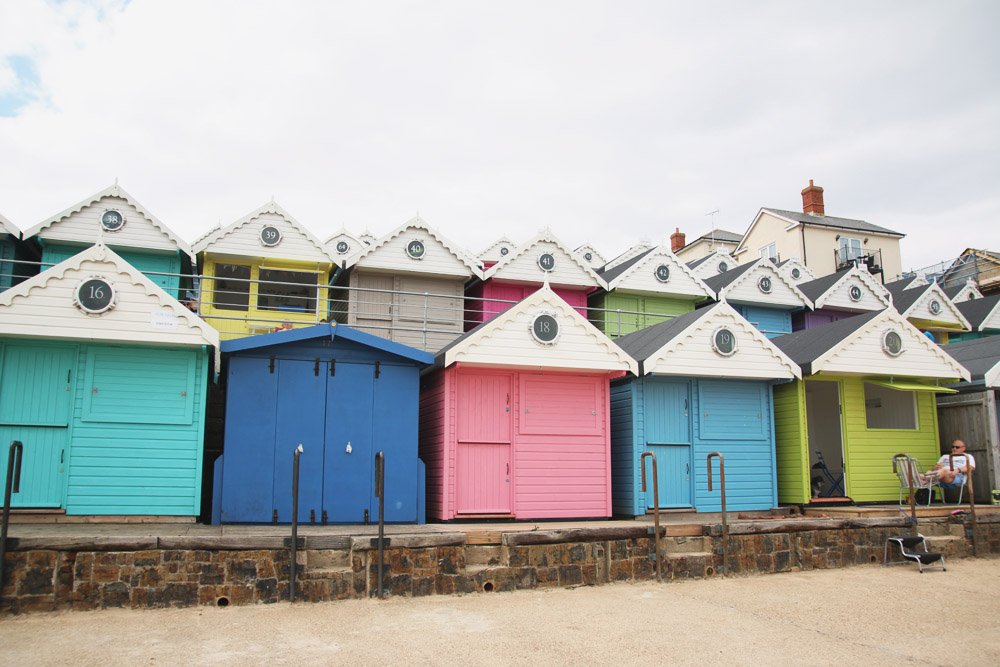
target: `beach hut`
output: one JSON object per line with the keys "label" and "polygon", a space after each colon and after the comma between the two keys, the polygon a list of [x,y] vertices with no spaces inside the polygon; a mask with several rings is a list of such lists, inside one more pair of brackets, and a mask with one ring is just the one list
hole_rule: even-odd
{"label": "beach hut", "polygon": [[[771,339],[774,344],[801,367],[802,380],[774,387],[774,397],[779,503],[804,505],[818,496],[830,498],[848,496],[856,501],[898,501],[899,483],[892,469],[892,456],[905,452],[928,465],[940,456],[934,393],[954,391],[939,385],[970,377],[967,371],[891,307]],[[821,474],[824,465],[834,481]],[[813,477],[818,478],[819,488],[813,489]]]}
{"label": "beach hut", "polygon": [[513,250],[517,247],[507,236],[501,236],[489,246],[475,256],[480,263],[481,268],[485,269],[494,265],[509,254]]}
{"label": "beach hut", "polygon": [[715,250],[709,254],[687,263],[688,268],[700,279],[705,280],[726,272],[738,266],[738,262],[728,253],[723,250]]}
{"label": "beach hut", "polygon": [[813,307],[811,302],[788,277],[784,274],[767,258],[759,258],[704,280],[705,284],[714,293],[717,300],[724,300],[734,306],[740,314],[769,337],[775,337],[792,331],[792,311]]}
{"label": "beach hut", "polygon": [[947,344],[943,350],[966,368],[970,375],[969,380],[949,386],[960,393],[937,396],[937,412],[942,446],[950,453],[949,445],[957,438],[966,442],[968,452],[975,458],[977,465],[974,472],[973,489],[976,502],[992,503],[992,489],[1000,489],[1000,410],[1000,335]]}
{"label": "beach hut", "polygon": [[40,259],[40,255],[33,247],[21,241],[21,232],[13,223],[4,216],[0,214],[0,292],[22,281],[25,277],[33,275],[39,271],[37,263]]}
{"label": "beach hut", "polygon": [[329,254],[342,266],[348,258],[364,250],[368,245],[361,241],[359,237],[342,228],[337,232],[328,237],[324,242],[324,246]]}
{"label": "beach hut", "polygon": [[465,329],[464,291],[467,281],[481,275],[478,266],[468,254],[418,217],[415,217],[345,261],[344,268],[334,280],[333,312],[335,320],[374,335],[433,353],[460,335]]}
{"label": "beach hut", "polygon": [[575,249],[574,252],[581,257],[590,268],[596,271],[600,269],[607,263],[602,254],[597,251],[589,242]]}
{"label": "beach hut", "polygon": [[885,309],[891,305],[890,293],[866,270],[856,266],[852,266],[827,276],[798,284],[798,288],[813,304],[813,310],[801,310],[792,313],[792,330],[796,331],[813,327],[851,317],[859,313]]}
{"label": "beach hut", "polygon": [[337,265],[320,241],[273,200],[229,225],[216,228],[195,242],[193,248],[197,254],[202,276],[199,313],[219,331],[224,340],[315,324],[328,317],[327,290],[332,268]]}
{"label": "beach hut", "polygon": [[116,183],[25,231],[22,237],[27,241],[37,243],[41,250],[41,261],[48,265],[56,264],[101,241],[160,287],[176,298],[181,297],[181,290],[191,285],[188,278],[181,279],[181,274],[191,275],[193,265],[191,248],[135,199]]}
{"label": "beach hut", "polygon": [[930,332],[938,342],[948,342],[949,333],[959,333],[972,331],[972,327],[956,306],[948,297],[938,283],[929,283],[925,285],[900,289],[895,284],[885,286],[892,296],[893,307],[906,319],[923,332]]}
{"label": "beach hut", "polygon": [[984,296],[980,291],[975,280],[970,278],[963,284],[958,284],[953,286],[943,287],[943,291],[956,305],[968,301],[981,298]]}
{"label": "beach hut", "polygon": [[[22,441],[25,445],[20,493],[12,497],[15,506],[59,510],[71,515],[116,515],[197,516],[200,511],[206,396],[212,353],[219,343],[218,333],[105,245],[97,244],[0,294],[0,442]],[[2,447],[0,468],[6,470],[7,446]]]}
{"label": "beach hut", "polygon": [[318,523],[365,523],[377,519],[373,466],[375,452],[385,452],[385,521],[401,523],[422,523],[423,469],[417,458],[417,417],[420,368],[433,360],[433,355],[341,325],[323,324],[223,342],[222,349],[226,359],[226,414],[224,454],[215,463],[214,523],[290,523],[293,452],[298,445],[303,445],[299,481],[299,521]]}
{"label": "beach hut", "polygon": [[421,380],[420,429],[420,457],[427,466],[427,515],[440,520],[479,517],[510,517],[519,519],[611,517],[609,379],[637,369],[635,362],[545,284],[527,298],[440,350]]}
{"label": "beach hut", "polygon": [[971,332],[948,333],[949,343],[972,340],[1000,334],[1000,295],[990,295],[992,296],[963,301],[955,304],[958,309],[970,324]]}
{"label": "beach hut", "polygon": [[796,285],[817,279],[815,273],[811,270],[798,258],[791,258],[776,263],[777,267],[791,279]]}
{"label": "beach hut", "polygon": [[708,490],[706,456],[714,451],[724,454],[728,510],[762,510],[778,506],[771,385],[801,378],[800,368],[727,303],[717,303],[622,337],[615,342],[639,364],[639,375],[611,382],[611,426],[614,514],[643,515],[654,506],[650,460],[646,460],[648,492],[641,491],[642,453],[653,452],[657,461],[658,497],[661,508],[693,508],[699,511],[720,511],[721,499],[716,476],[714,493]]}
{"label": "beach hut", "polygon": [[590,320],[608,336],[615,338],[693,310],[696,303],[715,297],[714,293],[665,245],[649,249],[608,269],[597,272],[606,285],[588,295]]}
{"label": "beach hut", "polygon": [[539,289],[545,283],[556,293],[585,317],[587,313],[587,294],[605,285],[595,271],[590,268],[582,257],[567,248],[550,231],[546,231],[515,249],[496,264],[485,271],[481,278],[470,283],[466,290],[467,302],[467,325],[468,329],[495,316]]}

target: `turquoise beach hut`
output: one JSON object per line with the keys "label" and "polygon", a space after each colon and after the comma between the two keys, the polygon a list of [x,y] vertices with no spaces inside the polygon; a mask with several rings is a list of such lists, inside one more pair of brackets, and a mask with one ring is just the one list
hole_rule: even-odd
{"label": "turquoise beach hut", "polygon": [[[59,510],[72,515],[116,515],[195,516],[200,513],[206,394],[213,349],[218,349],[218,333],[110,249],[99,243],[0,294],[0,443],[24,442],[21,491],[12,498],[14,507]],[[0,469],[6,469],[8,449],[0,451]]]}

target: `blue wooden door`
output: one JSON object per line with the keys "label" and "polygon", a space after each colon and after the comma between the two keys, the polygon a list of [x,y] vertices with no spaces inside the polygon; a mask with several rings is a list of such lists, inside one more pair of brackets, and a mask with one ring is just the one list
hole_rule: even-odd
{"label": "blue wooden door", "polygon": [[20,493],[12,496],[12,507],[62,507],[64,502],[65,472],[69,454],[69,428],[72,405],[74,365],[78,354],[75,347],[50,346],[10,343],[3,346],[3,354],[0,363],[0,446],[0,471],[6,471],[10,442],[18,439],[24,444]]}
{"label": "blue wooden door", "polygon": [[[651,380],[646,382],[644,389],[645,401],[645,428],[646,450],[654,453],[657,460],[658,494],[660,507],[692,507],[692,482],[690,396],[689,384],[685,382],[664,382]],[[654,507],[654,497],[651,489],[652,479],[651,465],[647,459],[646,479],[647,483],[646,502],[647,509]]]}
{"label": "blue wooden door", "polygon": [[228,361],[226,423],[222,491],[221,518],[223,522],[239,522],[262,523],[272,521],[275,446],[274,441],[276,417],[276,379],[270,368],[269,359],[233,357]]}
{"label": "blue wooden door", "polygon": [[300,461],[298,496],[298,521],[307,523],[313,510],[317,522],[321,521],[323,500],[324,443],[327,364],[322,362],[284,359],[276,362],[278,374],[275,429],[274,434],[273,503],[278,512],[278,522],[291,522],[292,500],[292,484],[294,451],[301,444],[303,448]]}
{"label": "blue wooden door", "polygon": [[[325,429],[326,453],[323,469],[323,507],[327,512],[329,521],[335,523],[359,523],[364,521],[366,509],[370,518],[377,518],[377,505],[372,501],[374,456],[372,444],[372,426],[374,379],[374,369],[372,365],[335,362],[332,376],[327,372],[326,425]],[[392,420],[394,415],[383,415],[384,419]]]}
{"label": "blue wooden door", "polygon": [[[395,522],[417,522],[417,459],[418,401],[413,398],[419,395],[419,372],[412,366],[397,366],[382,364],[379,375],[374,384],[374,419],[371,427],[374,439],[372,452],[385,451],[385,520]],[[371,491],[371,505],[373,517],[377,518],[378,506],[373,483]]]}

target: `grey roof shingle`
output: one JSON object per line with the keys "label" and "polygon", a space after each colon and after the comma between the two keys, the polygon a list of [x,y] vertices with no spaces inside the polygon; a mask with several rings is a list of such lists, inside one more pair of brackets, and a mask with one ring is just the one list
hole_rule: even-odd
{"label": "grey roof shingle", "polygon": [[717,295],[724,288],[732,283],[746,272],[756,266],[757,262],[748,262],[722,273],[704,280],[705,284]]}
{"label": "grey roof shingle", "polygon": [[738,243],[742,240],[743,235],[719,229],[715,229],[708,233],[701,236],[692,243],[703,240],[714,240],[726,243]]}
{"label": "grey roof shingle", "polygon": [[800,283],[797,286],[813,303],[828,291],[842,279],[845,273],[849,272],[851,268],[848,268],[811,281]]}
{"label": "grey roof shingle", "polygon": [[968,320],[974,331],[978,329],[994,309],[996,309],[1000,300],[1000,294],[992,296],[974,299],[956,304],[956,306],[962,314]]}
{"label": "grey roof shingle", "polygon": [[654,247],[606,271],[602,268],[596,271],[606,282],[610,282],[615,278],[621,275],[655,250],[657,249]]}
{"label": "grey roof shingle", "polygon": [[886,234],[901,237],[906,235],[862,220],[849,219],[823,215],[819,215],[769,208],[764,207],[763,210],[804,224],[873,233]]}
{"label": "grey roof shingle", "polygon": [[932,283],[922,286],[904,290],[897,286],[889,290],[889,285],[885,285],[892,295],[894,308],[900,313],[904,313],[920,298],[932,287]]}
{"label": "grey roof shingle", "polygon": [[667,343],[686,329],[692,324],[707,316],[721,304],[717,303],[705,308],[695,310],[632,333],[615,340],[617,345],[640,364],[640,374],[644,373],[643,367],[644,361],[653,355]]}
{"label": "grey roof shingle", "polygon": [[811,363],[832,348],[847,338],[884,311],[878,310],[858,315],[827,324],[773,338],[770,341],[802,368],[803,376],[812,374]]}
{"label": "grey roof shingle", "polygon": [[958,342],[940,346],[943,351],[964,366],[970,373],[972,382],[982,381],[986,372],[1000,362],[1000,336],[988,336],[980,339]]}

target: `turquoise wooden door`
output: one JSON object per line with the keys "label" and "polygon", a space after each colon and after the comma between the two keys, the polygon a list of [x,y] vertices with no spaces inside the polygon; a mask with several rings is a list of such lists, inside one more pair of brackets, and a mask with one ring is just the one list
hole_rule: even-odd
{"label": "turquoise wooden door", "polygon": [[[658,492],[660,508],[693,506],[692,486],[690,392],[688,383],[649,380],[645,385],[645,423],[646,451],[654,452],[657,462]],[[651,489],[652,481],[651,464],[647,458],[646,476],[647,480],[646,505],[648,509],[654,507],[654,497]]]}
{"label": "turquoise wooden door", "polygon": [[72,377],[77,348],[14,343],[4,345],[0,370],[0,467],[6,473],[10,441],[19,440],[24,444],[20,493],[12,496],[12,507],[62,507],[64,502],[65,461],[68,461],[69,429],[73,392]]}

